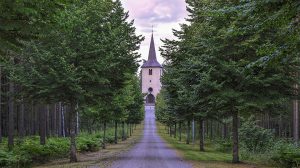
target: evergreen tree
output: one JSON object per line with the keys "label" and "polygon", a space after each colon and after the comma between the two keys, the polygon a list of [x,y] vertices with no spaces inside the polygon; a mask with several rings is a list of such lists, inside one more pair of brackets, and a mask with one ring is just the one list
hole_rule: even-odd
{"label": "evergreen tree", "polygon": [[16,67],[15,80],[24,87],[23,94],[30,98],[42,100],[45,102],[63,102],[70,106],[70,139],[71,143],[70,154],[71,163],[77,161],[76,152],[76,145],[75,138],[77,105],[97,105],[100,100],[108,96],[113,96],[114,90],[122,88],[127,78],[125,73],[134,73],[137,68],[137,59],[139,56],[135,51],[139,48],[139,44],[142,39],[141,36],[136,36],[133,22],[127,23],[128,13],[125,13],[121,5],[120,1],[109,1],[91,0],[85,3],[78,2],[70,5],[56,17],[56,25],[54,30],[46,37],[41,40],[26,43],[26,48],[20,62]]}
{"label": "evergreen tree", "polygon": [[[298,42],[292,40],[300,34],[297,28],[297,7],[299,3],[292,1],[288,2],[262,1],[258,2],[248,1],[196,1],[188,0],[190,16],[187,20],[191,24],[182,26],[180,31],[174,31],[174,35],[179,39],[176,41],[164,40],[165,44],[162,49],[162,55],[166,58],[167,62],[166,71],[163,78],[163,83],[167,93],[166,95],[173,95],[166,97],[167,109],[173,107],[184,107],[188,110],[183,114],[178,113],[178,110],[172,109],[177,114],[181,117],[188,115],[193,117],[198,116],[200,120],[207,117],[219,120],[229,115],[232,119],[233,163],[239,162],[238,132],[239,122],[239,116],[249,113],[261,113],[269,109],[280,106],[287,101],[284,100],[291,98],[293,91],[292,87],[296,80],[291,74],[296,71],[299,65],[295,64],[296,53],[299,53],[295,47]],[[279,23],[278,32],[274,31],[274,25]],[[281,36],[285,33],[289,33],[288,38]],[[253,16],[253,12],[258,13],[258,15]]]}

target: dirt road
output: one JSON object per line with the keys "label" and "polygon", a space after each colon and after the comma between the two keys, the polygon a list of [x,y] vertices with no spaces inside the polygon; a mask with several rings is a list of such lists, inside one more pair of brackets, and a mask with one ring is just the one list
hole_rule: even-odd
{"label": "dirt road", "polygon": [[145,121],[144,134],[142,139],[129,151],[125,153],[120,155],[117,160],[113,163],[112,168],[189,168],[192,166],[185,162],[181,158],[177,156],[175,151],[169,148],[165,143],[159,136],[156,131],[155,118],[155,112],[153,108],[151,109],[146,109],[145,117]]}

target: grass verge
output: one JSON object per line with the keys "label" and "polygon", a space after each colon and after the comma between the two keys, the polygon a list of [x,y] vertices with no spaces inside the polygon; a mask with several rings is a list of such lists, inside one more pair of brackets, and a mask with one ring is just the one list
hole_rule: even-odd
{"label": "grass verge", "polygon": [[205,144],[205,152],[200,152],[199,149],[199,145],[198,143],[192,144],[187,144],[184,142],[184,138],[181,142],[176,138],[170,137],[166,130],[165,131],[165,126],[158,122],[157,123],[157,127],[159,135],[173,148],[176,149],[177,153],[187,161],[191,163],[192,164],[194,168],[268,168],[265,166],[257,165],[249,163],[232,164],[231,162],[232,156],[230,153],[226,153],[220,152],[215,150],[212,144]]}

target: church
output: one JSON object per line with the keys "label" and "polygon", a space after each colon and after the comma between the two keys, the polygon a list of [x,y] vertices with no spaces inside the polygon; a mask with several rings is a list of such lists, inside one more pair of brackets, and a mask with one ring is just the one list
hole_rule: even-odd
{"label": "church", "polygon": [[148,60],[144,62],[142,66],[141,67],[141,81],[142,93],[146,94],[145,99],[145,105],[148,106],[154,106],[157,94],[160,92],[162,84],[161,83],[161,77],[163,72],[163,68],[161,64],[157,61],[153,33],[152,33],[149,51]]}

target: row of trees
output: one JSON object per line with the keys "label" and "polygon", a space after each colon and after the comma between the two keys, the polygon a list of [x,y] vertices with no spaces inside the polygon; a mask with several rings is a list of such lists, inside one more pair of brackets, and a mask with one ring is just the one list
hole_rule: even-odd
{"label": "row of trees", "polygon": [[117,131],[117,124],[121,123],[124,129],[124,124],[135,124],[143,120],[143,99],[136,74],[139,55],[137,51],[143,37],[135,34],[134,21],[128,22],[128,13],[123,10],[120,0],[114,1],[91,0],[83,2],[79,0],[69,1],[60,0],[50,1],[35,0],[31,1],[0,1],[0,8],[0,44],[1,68],[0,83],[1,96],[0,121],[0,138],[3,130],[8,137],[8,143],[9,149],[13,149],[15,129],[20,137],[27,135],[35,135],[39,127],[42,145],[46,143],[45,135],[70,136],[70,162],[76,162],[76,134],[79,130],[79,121],[87,121],[92,118],[96,122],[104,123],[104,131],[107,123],[114,121]]}
{"label": "row of trees", "polygon": [[[178,40],[163,40],[164,45],[161,49],[161,53],[166,60],[165,65],[165,72],[162,80],[163,84],[163,89],[157,100],[157,119],[171,126],[178,124],[180,128],[184,121],[189,131],[192,119],[199,122],[200,151],[204,151],[204,121],[215,120],[220,123],[224,124],[224,135],[229,122],[233,123],[230,128],[232,132],[233,156],[233,163],[239,162],[239,117],[253,114],[259,117],[268,114],[268,116],[286,116],[290,101],[299,99],[298,90],[299,78],[297,72],[299,72],[299,47],[300,31],[299,27],[300,5],[298,0],[280,1],[265,1],[259,0],[247,1],[225,0],[227,1],[211,0],[207,1],[187,0],[189,13],[188,24],[181,24],[181,30],[173,31]],[[294,138],[298,142],[298,119],[294,123]],[[297,101],[293,101],[295,116],[298,116],[298,106]]]}

